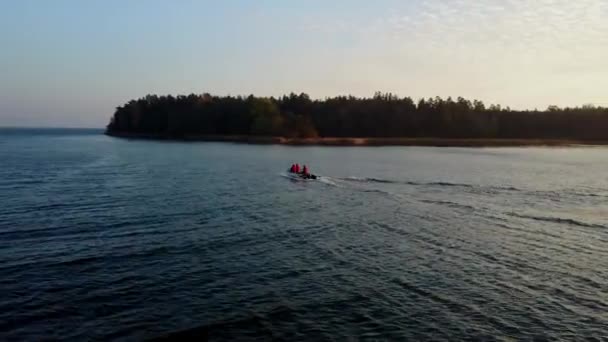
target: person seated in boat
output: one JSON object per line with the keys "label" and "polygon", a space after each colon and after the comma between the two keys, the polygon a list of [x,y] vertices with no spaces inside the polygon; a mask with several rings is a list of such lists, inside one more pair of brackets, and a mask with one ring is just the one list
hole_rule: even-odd
{"label": "person seated in boat", "polygon": [[295,173],[295,168],[296,170],[295,164],[292,164],[290,168],[290,172],[289,170],[290,173]]}
{"label": "person seated in boat", "polygon": [[298,163],[296,163],[295,166],[295,173],[300,173],[300,167]]}
{"label": "person seated in boat", "polygon": [[308,167],[305,165],[303,165],[302,171],[302,175],[307,176],[309,176],[310,175]]}

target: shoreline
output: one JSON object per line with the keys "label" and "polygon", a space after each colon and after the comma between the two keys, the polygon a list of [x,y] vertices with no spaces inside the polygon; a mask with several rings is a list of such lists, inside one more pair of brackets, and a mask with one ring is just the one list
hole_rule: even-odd
{"label": "shoreline", "polygon": [[597,146],[608,145],[608,141],[586,141],[567,139],[497,139],[475,138],[435,138],[431,137],[403,138],[396,137],[390,138],[362,137],[330,137],[308,138],[293,138],[265,136],[221,135],[185,135],[177,137],[162,134],[118,132],[107,132],[103,134],[113,137],[131,139],[201,142],[228,142],[250,144],[283,145],[294,146],[410,146],[445,147],[520,147],[549,146],[554,147],[583,146]]}

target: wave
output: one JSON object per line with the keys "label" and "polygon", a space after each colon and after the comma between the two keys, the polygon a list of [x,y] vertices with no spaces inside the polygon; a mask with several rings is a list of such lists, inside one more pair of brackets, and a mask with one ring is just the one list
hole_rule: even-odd
{"label": "wave", "polygon": [[510,186],[496,186],[491,188],[507,191],[513,191],[515,192],[522,191],[522,190],[516,187]]}
{"label": "wave", "polygon": [[361,192],[370,193],[378,193],[386,195],[391,195],[391,193],[389,192],[378,189],[362,189]]}
{"label": "wave", "polygon": [[569,218],[545,216],[525,215],[513,213],[509,213],[510,216],[533,220],[537,221],[554,223],[565,224],[582,227],[589,228],[593,228],[606,229],[607,227],[601,224],[589,223]]}
{"label": "wave", "polygon": [[249,336],[253,339],[272,340],[277,338],[277,332],[273,330],[272,323],[280,320],[293,319],[297,313],[295,309],[283,305],[273,309],[267,313],[249,312],[248,314],[213,322],[186,330],[171,332],[167,334],[147,340],[150,341],[198,340],[209,340],[218,339],[225,340],[242,339],[243,336]]}
{"label": "wave", "polygon": [[443,205],[455,208],[467,209],[468,210],[476,210],[476,208],[472,206],[450,201],[432,200],[421,200],[421,202],[432,204]]}
{"label": "wave", "polygon": [[457,187],[464,187],[471,188],[475,187],[474,185],[461,183],[457,183],[445,182],[442,181],[438,182],[432,182],[424,184],[421,185],[433,185],[438,186]]}
{"label": "wave", "polygon": [[7,263],[0,265],[0,271],[5,271],[15,269],[22,269],[28,267],[32,267],[36,265],[44,268],[63,267],[84,267],[89,268],[100,264],[112,262],[119,262],[133,258],[145,258],[165,254],[178,254],[182,253],[180,249],[163,246],[160,246],[126,253],[110,255],[106,254],[90,255],[92,254],[71,256],[62,252],[58,255],[50,257],[45,257],[41,259],[23,259],[16,262]]}
{"label": "wave", "polygon": [[[562,191],[548,191],[544,192],[544,193],[549,194],[553,196],[563,196],[564,193],[570,195],[577,197],[585,197],[604,198],[608,197],[608,193],[588,192],[579,191],[575,189],[566,189]],[[539,191],[538,193],[543,193]]]}

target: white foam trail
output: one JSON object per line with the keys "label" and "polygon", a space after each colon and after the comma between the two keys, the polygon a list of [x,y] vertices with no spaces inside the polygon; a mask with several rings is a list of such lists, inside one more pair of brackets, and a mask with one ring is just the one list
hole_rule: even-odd
{"label": "white foam trail", "polygon": [[340,187],[340,185],[335,182],[329,177],[318,176],[318,181],[320,181],[322,183],[333,186]]}

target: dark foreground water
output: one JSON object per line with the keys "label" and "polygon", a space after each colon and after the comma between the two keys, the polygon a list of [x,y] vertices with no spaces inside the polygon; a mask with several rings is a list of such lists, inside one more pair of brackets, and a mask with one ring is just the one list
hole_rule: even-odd
{"label": "dark foreground water", "polygon": [[[608,148],[517,148],[483,149],[391,147],[357,148],[261,146],[214,143],[185,143],[124,140],[106,137],[95,131],[0,130],[0,340],[70,339],[137,340],[186,331],[192,335],[207,333],[211,339],[330,339],[451,340],[467,338],[487,339],[602,339],[608,336]],[[293,181],[281,174],[292,161],[307,162],[323,179],[316,182]]]}

